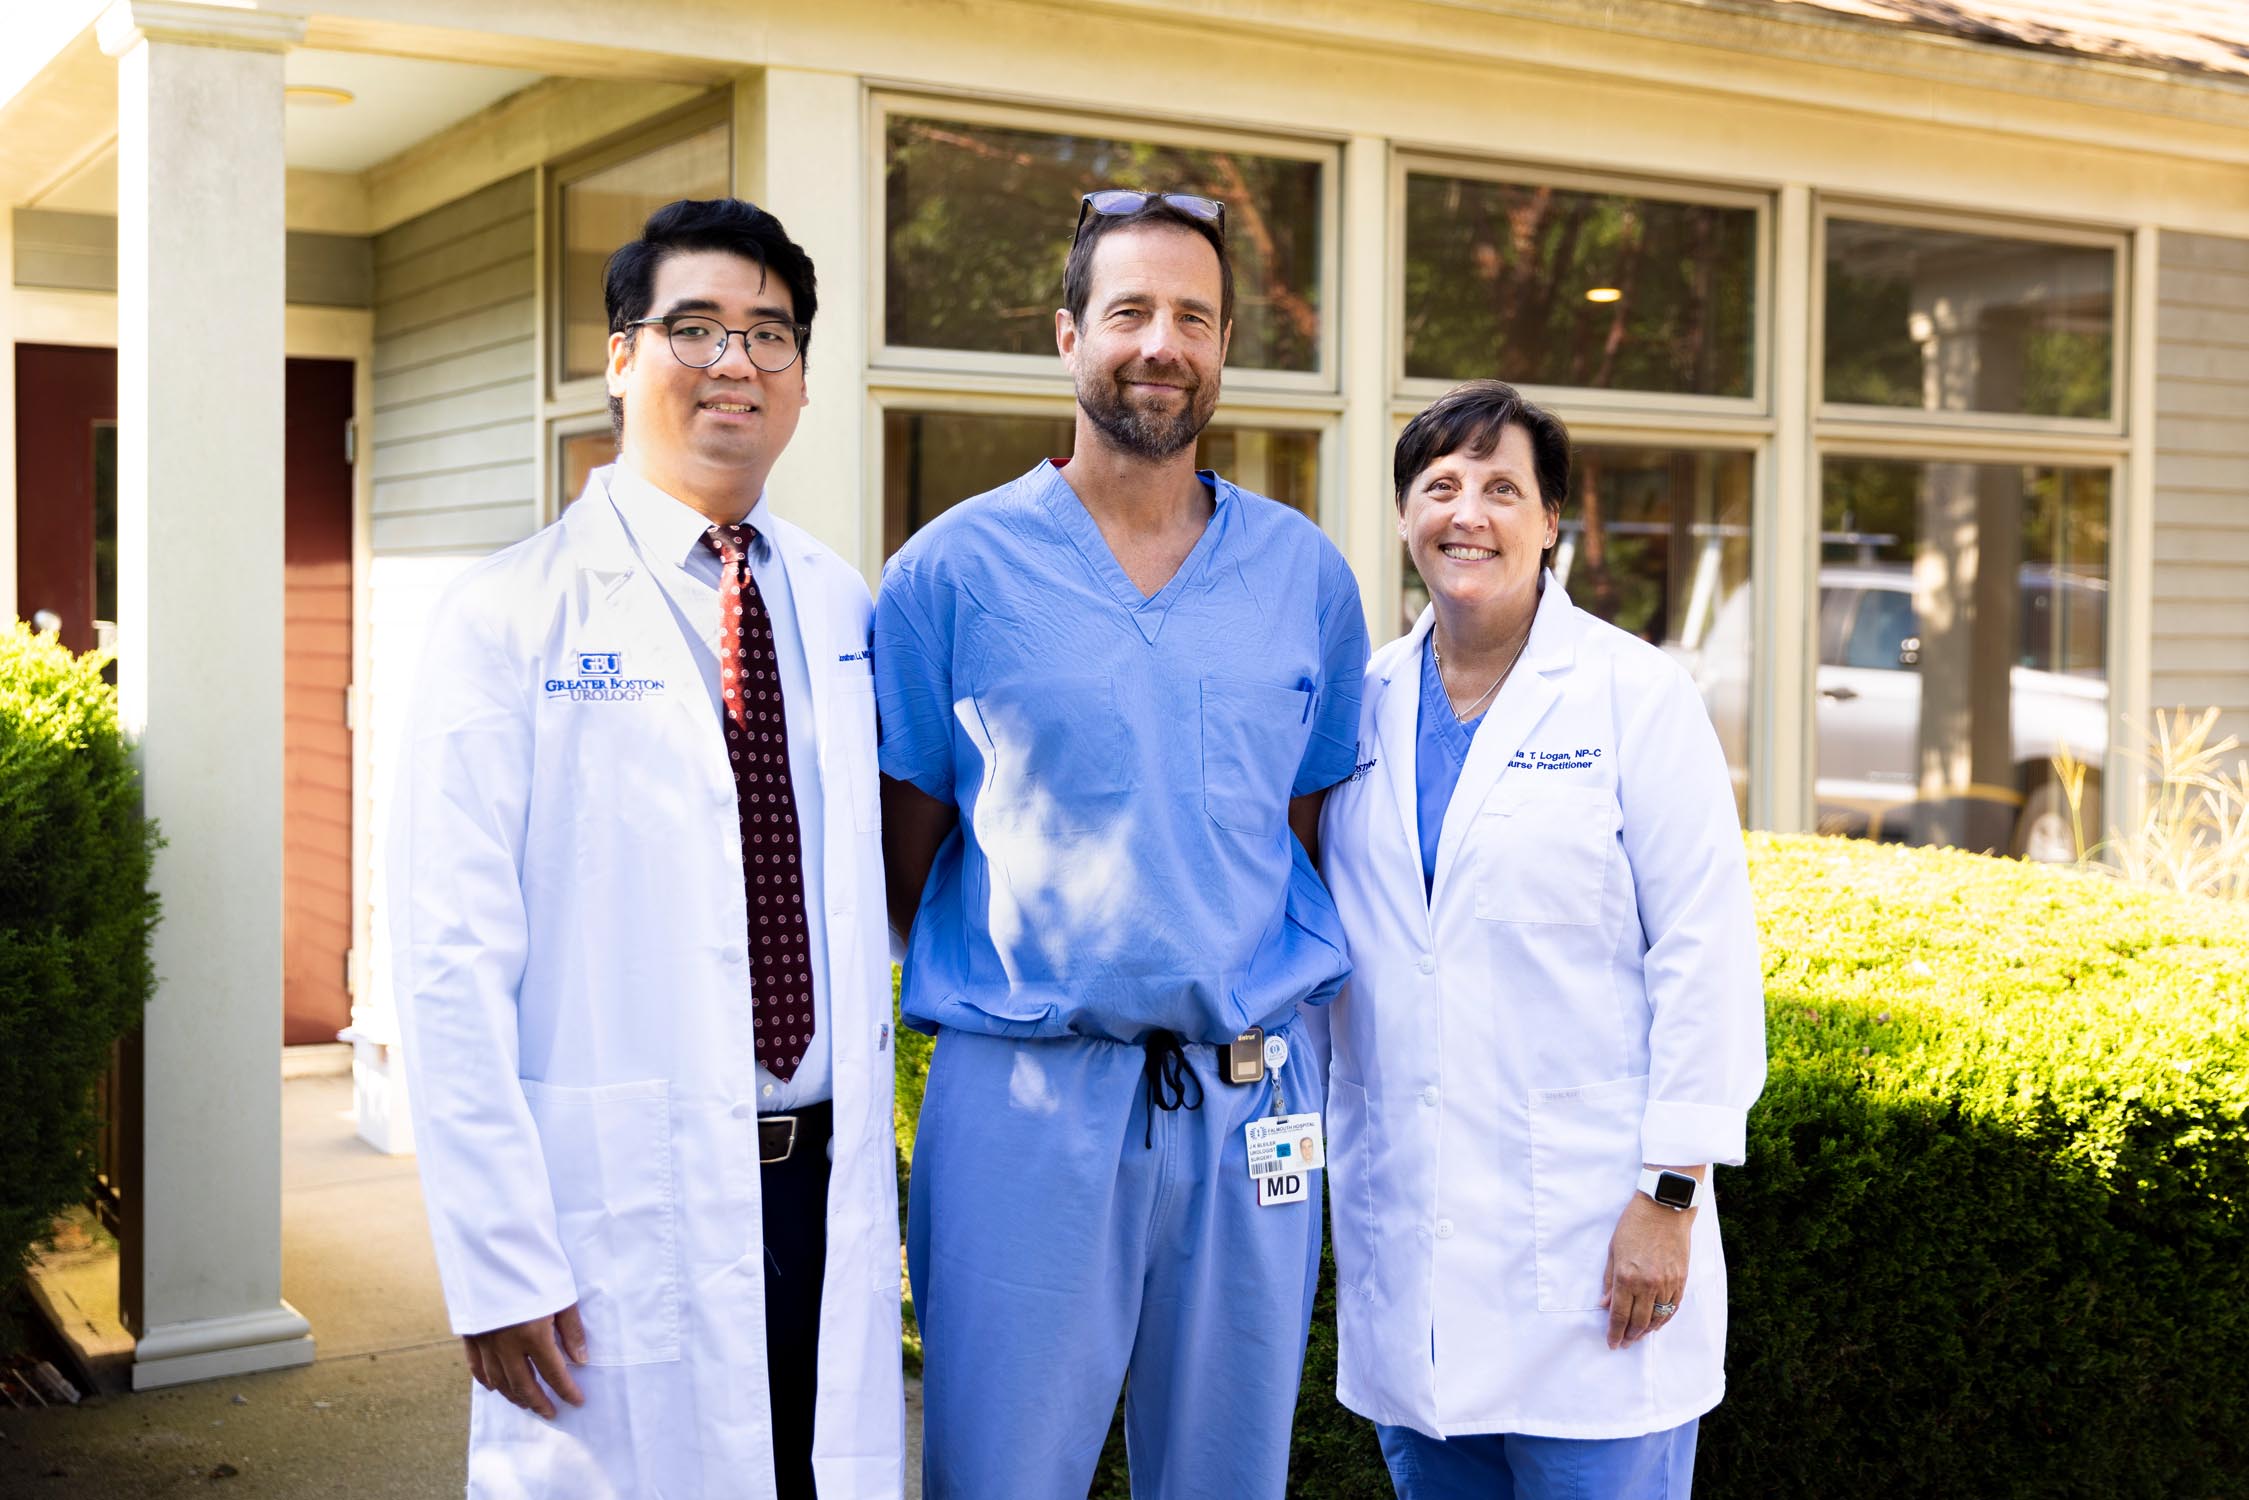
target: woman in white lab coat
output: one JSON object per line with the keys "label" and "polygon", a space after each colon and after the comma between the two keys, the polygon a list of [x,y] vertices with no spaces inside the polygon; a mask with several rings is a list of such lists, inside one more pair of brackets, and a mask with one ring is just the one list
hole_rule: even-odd
{"label": "woman in white lab coat", "polygon": [[1329,796],[1321,826],[1324,870],[1350,940],[1354,977],[1333,1009],[1329,1190],[1337,1268],[1342,1402],[1374,1420],[1400,1497],[1601,1495],[1609,1500],[1678,1500],[1689,1493],[1697,1420],[1722,1397],[1726,1280],[1708,1167],[1743,1161],[1746,1114],[1764,1081],[1761,977],[1743,849],[1726,763],[1689,675],[1659,649],[1578,610],[1540,560],[1555,543],[1569,476],[1569,437],[1559,421],[1500,381],[1457,387],[1406,427],[1394,462],[1399,529],[1433,600],[1410,633],[1376,653],[1365,680],[1357,774]]}

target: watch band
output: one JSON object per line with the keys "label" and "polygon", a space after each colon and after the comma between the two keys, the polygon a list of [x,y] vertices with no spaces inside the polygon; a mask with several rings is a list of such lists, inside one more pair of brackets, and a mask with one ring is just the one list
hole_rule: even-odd
{"label": "watch band", "polygon": [[1683,1211],[1694,1206],[1699,1196],[1699,1183],[1690,1175],[1669,1170],[1643,1167],[1637,1189],[1658,1204],[1674,1211]]}

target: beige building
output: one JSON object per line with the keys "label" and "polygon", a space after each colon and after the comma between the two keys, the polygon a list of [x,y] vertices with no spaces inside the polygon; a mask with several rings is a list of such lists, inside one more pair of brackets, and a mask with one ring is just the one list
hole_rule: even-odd
{"label": "beige building", "polygon": [[1455,380],[1497,373],[1551,401],[1579,435],[1580,479],[1556,562],[1574,596],[1691,665],[1733,757],[1746,822],[2055,855],[2069,840],[2047,762],[2064,745],[2096,767],[2099,814],[2131,815],[2128,747],[2157,707],[2218,705],[2249,735],[2249,19],[2225,0],[2170,0],[2158,20],[2116,22],[2096,0],[1091,0],[831,0],[811,6],[622,0],[46,0],[0,19],[0,412],[0,603],[82,645],[115,636],[126,713],[143,734],[148,804],[166,827],[157,998],[122,1118],[125,1307],[145,1385],[309,1359],[311,1332],[279,1297],[274,1045],[356,1028],[365,1135],[403,1150],[376,891],[387,752],[429,598],[467,562],[551,522],[607,450],[601,262],[658,202],[735,191],[773,208],[816,257],[823,290],[804,423],[773,484],[776,506],[876,575],[916,524],[1065,444],[1070,394],[1051,350],[1051,314],[1078,193],[1111,182],[1189,189],[1226,199],[1243,297],[1209,463],[1318,519],[1355,565],[1378,642],[1416,606],[1389,512],[1391,439],[1404,418]]}

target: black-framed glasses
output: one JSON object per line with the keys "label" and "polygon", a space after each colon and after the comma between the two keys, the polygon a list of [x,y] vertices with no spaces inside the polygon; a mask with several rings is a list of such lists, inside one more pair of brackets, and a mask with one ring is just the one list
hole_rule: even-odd
{"label": "black-framed glasses", "polygon": [[1107,216],[1126,216],[1139,212],[1152,201],[1160,201],[1167,206],[1192,218],[1213,224],[1221,241],[1225,238],[1226,208],[1222,201],[1209,197],[1173,192],[1162,193],[1112,188],[1083,194],[1072,245],[1081,237],[1089,213]]}
{"label": "black-framed glasses", "polygon": [[762,320],[745,329],[729,329],[705,313],[676,313],[661,317],[643,318],[626,327],[663,326],[672,352],[681,363],[697,369],[712,367],[724,357],[731,339],[738,336],[752,365],[764,373],[782,373],[800,359],[807,326],[781,320]]}

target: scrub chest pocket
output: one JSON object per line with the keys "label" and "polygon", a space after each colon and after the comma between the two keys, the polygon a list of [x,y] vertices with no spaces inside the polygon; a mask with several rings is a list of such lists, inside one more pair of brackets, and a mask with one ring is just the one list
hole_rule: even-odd
{"label": "scrub chest pocket", "polygon": [[1200,708],[1204,808],[1213,823],[1232,831],[1264,837],[1275,835],[1285,821],[1289,796],[1310,735],[1314,694],[1309,688],[1288,688],[1239,679],[1213,677],[1202,680]]}
{"label": "scrub chest pocket", "polygon": [[1479,854],[1474,906],[1479,919],[1506,923],[1588,926],[1600,923],[1610,866],[1617,861],[1617,834],[1621,824],[1614,793],[1608,787],[1510,785],[1496,790],[1479,815],[1474,835]]}
{"label": "scrub chest pocket", "polygon": [[524,1079],[522,1085],[545,1157],[562,1248],[572,1268],[591,1365],[631,1365],[675,1360],[680,1355],[681,1283],[669,1085],[661,1079],[593,1087],[559,1087]]}

